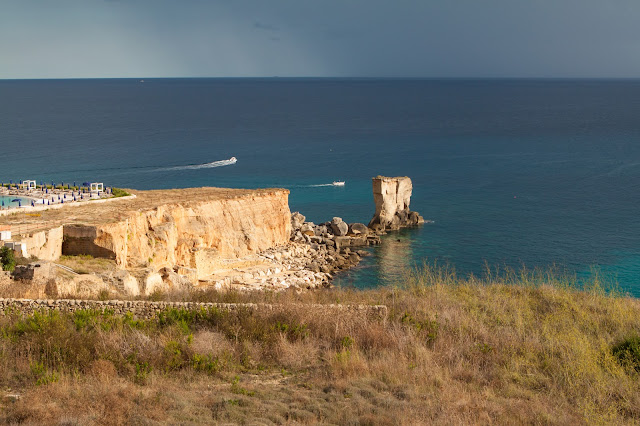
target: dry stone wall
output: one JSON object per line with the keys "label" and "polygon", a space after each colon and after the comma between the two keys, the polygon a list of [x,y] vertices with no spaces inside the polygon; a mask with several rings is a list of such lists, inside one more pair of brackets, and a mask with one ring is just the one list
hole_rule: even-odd
{"label": "dry stone wall", "polygon": [[[130,312],[136,319],[149,319],[168,309],[184,309],[188,310],[217,309],[229,311],[242,310],[260,311],[264,312],[277,311],[283,309],[284,305],[243,303],[213,303],[191,302],[164,302],[113,300],[105,301],[65,299],[9,299],[0,298],[0,316],[18,312],[23,315],[30,315],[36,312],[55,310],[65,312],[72,312],[82,310],[96,310],[101,311],[110,310],[116,315],[124,315]],[[305,308],[323,313],[346,313],[364,316],[373,320],[386,320],[388,313],[388,308],[384,305],[342,305],[307,304],[299,306]]]}

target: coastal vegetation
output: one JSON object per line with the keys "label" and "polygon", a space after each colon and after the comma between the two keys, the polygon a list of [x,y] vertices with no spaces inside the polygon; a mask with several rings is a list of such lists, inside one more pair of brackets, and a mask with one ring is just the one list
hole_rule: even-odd
{"label": "coastal vegetation", "polygon": [[[197,292],[174,295],[155,293],[152,299],[228,302],[267,302],[276,305],[272,311],[168,310],[148,321],[116,316],[109,311],[45,312],[24,317],[15,312],[0,318],[0,384],[5,390],[0,421],[10,423],[110,424],[167,422],[184,424],[223,422],[378,424],[457,423],[636,423],[640,421],[640,302],[605,287],[598,277],[578,289],[570,280],[549,272],[487,274],[487,278],[461,278],[447,268],[427,268],[408,274],[402,285],[368,290],[336,289],[307,292]],[[346,312],[326,314],[308,308],[307,304],[385,304],[389,310],[387,319],[367,318]]]}
{"label": "coastal vegetation", "polygon": [[4,271],[13,271],[16,265],[16,260],[15,256],[14,251],[10,249],[6,246],[2,246],[0,249],[0,269]]}
{"label": "coastal vegetation", "polygon": [[112,188],[112,196],[115,198],[121,197],[130,196],[131,194],[123,189],[119,188]]}

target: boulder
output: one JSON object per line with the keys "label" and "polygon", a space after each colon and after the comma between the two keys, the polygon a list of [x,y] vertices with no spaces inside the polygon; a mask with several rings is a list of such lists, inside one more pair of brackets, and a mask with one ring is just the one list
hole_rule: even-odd
{"label": "boulder", "polygon": [[55,271],[52,270],[51,263],[46,261],[41,261],[23,265],[16,266],[12,274],[14,280],[19,281],[19,280],[28,281],[44,281],[55,277]]}
{"label": "boulder", "polygon": [[354,235],[365,234],[365,235],[369,233],[369,228],[365,225],[361,223],[353,223],[349,225],[349,233]]}
{"label": "boulder", "polygon": [[305,222],[306,218],[305,216],[298,212],[294,212],[291,216],[291,220],[292,228],[294,231],[300,229],[301,227]]}
{"label": "boulder", "polygon": [[331,274],[333,272],[333,268],[331,266],[327,265],[322,265],[320,269],[322,270],[320,271],[327,274]]}
{"label": "boulder", "polygon": [[331,222],[331,228],[335,236],[344,236],[348,233],[349,227],[342,219],[338,217],[334,217]]}
{"label": "boulder", "polygon": [[400,217],[397,214],[393,216],[389,224],[387,225],[388,229],[392,230],[396,230],[400,229],[401,221]]}
{"label": "boulder", "polygon": [[316,235],[310,237],[310,239],[312,244],[323,244],[324,242],[324,238],[320,236],[314,236]]}
{"label": "boulder", "polygon": [[340,237],[336,237],[334,241],[335,241],[335,246],[338,251],[342,250],[345,246],[346,247],[350,246],[351,242],[351,238],[346,236],[342,236]]}
{"label": "boulder", "polygon": [[326,226],[327,225],[322,224],[315,227],[315,235],[318,236],[326,236],[328,230]]}
{"label": "boulder", "polygon": [[420,223],[419,220],[420,216],[417,212],[413,211],[411,211],[410,213],[409,211],[408,219],[410,223],[415,225],[416,224]]}
{"label": "boulder", "polygon": [[315,236],[314,224],[311,222],[307,222],[309,223],[305,223],[301,226],[300,230],[303,235],[314,236]]}

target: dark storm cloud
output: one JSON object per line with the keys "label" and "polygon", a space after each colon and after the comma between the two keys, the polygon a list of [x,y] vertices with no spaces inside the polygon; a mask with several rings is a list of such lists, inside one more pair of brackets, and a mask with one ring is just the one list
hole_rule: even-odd
{"label": "dark storm cloud", "polygon": [[257,21],[255,21],[253,26],[258,29],[268,31],[274,31],[274,32],[279,30],[278,28],[272,25],[267,24]]}
{"label": "dark storm cloud", "polygon": [[153,0],[0,0],[0,59],[0,78],[56,77],[201,76],[378,76],[447,77],[640,77],[640,2],[636,0],[449,0],[321,0],[187,0],[181,1]]}

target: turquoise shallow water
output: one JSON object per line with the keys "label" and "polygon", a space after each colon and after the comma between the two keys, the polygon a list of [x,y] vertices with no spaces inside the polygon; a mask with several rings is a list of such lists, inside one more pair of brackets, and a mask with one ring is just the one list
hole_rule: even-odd
{"label": "turquoise shallow water", "polygon": [[[0,155],[0,180],[32,179],[61,182],[102,181],[110,185],[143,189],[203,186],[256,187],[289,187],[291,206],[317,223],[336,217],[367,223],[374,211],[370,177],[377,175],[409,175],[415,184],[411,207],[435,223],[389,237],[360,267],[342,276],[339,283],[364,287],[397,282],[405,268],[428,262],[450,263],[461,274],[482,274],[486,264],[534,268],[558,265],[580,277],[589,277],[594,266],[619,282],[622,289],[640,297],[640,121],[640,81],[568,80],[433,80],[191,79],[146,80],[144,85],[135,80],[0,81],[0,132],[4,149]],[[234,156],[239,160],[234,166],[214,163]],[[318,186],[345,179],[345,187]]]}
{"label": "turquoise shallow water", "polygon": [[5,209],[18,207],[19,203],[17,202],[12,201],[19,198],[21,201],[22,206],[29,205],[30,205],[31,201],[30,199],[22,198],[23,197],[5,196],[0,196],[0,207],[4,207]]}

